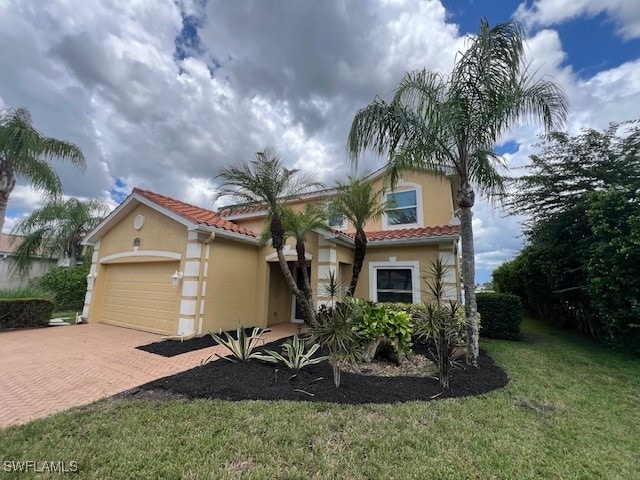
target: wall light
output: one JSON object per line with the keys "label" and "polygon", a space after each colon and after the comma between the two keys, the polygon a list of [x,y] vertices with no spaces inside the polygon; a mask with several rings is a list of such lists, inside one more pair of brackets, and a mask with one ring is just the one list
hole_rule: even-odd
{"label": "wall light", "polygon": [[176,286],[182,278],[184,273],[176,271],[175,272],[171,277],[171,284],[174,286]]}

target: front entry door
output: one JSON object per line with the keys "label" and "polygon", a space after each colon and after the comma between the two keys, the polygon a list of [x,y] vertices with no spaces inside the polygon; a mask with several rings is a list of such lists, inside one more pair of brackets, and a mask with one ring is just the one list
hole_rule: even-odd
{"label": "front entry door", "polygon": [[[298,300],[295,295],[292,295],[292,317],[291,321],[294,323],[304,323],[305,319],[304,310],[302,306]],[[300,267],[296,266],[295,273],[296,283],[299,289],[304,290],[304,283],[302,271]],[[309,278],[311,278],[311,268],[307,266],[307,273]]]}

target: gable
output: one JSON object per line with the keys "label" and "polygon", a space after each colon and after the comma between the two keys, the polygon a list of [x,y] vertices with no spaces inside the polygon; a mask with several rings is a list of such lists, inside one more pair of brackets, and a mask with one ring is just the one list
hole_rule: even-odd
{"label": "gable", "polygon": [[[181,252],[186,248],[187,226],[146,205],[139,203],[112,225],[100,239],[100,253],[102,257],[117,253],[134,250],[134,241],[139,244],[139,250],[147,250]],[[142,224],[138,230],[134,224],[137,218],[143,218]]]}

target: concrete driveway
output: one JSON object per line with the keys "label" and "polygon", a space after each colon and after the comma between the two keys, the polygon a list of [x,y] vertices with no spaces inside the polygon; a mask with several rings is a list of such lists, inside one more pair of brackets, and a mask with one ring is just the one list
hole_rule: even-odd
{"label": "concrete driveway", "polygon": [[[101,324],[63,326],[0,333],[0,428],[25,422],[76,406],[88,404],[102,398],[113,395],[153,380],[192,368],[214,351],[214,347],[167,358],[135,349],[135,347],[162,340],[160,335]],[[264,337],[266,343],[294,334],[298,330],[293,324],[282,324],[273,327]],[[215,347],[216,352],[224,354],[221,347]]]}

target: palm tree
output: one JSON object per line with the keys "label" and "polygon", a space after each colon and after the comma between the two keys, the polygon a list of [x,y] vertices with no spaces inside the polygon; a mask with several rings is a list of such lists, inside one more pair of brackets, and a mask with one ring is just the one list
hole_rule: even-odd
{"label": "palm tree", "polygon": [[524,55],[524,32],[519,24],[511,21],[490,27],[486,20],[481,20],[479,34],[473,38],[467,51],[460,56],[449,77],[425,70],[406,74],[399,84],[390,103],[378,98],[356,114],[349,134],[348,145],[352,160],[356,162],[360,153],[370,148],[380,155],[386,153],[390,156],[385,170],[394,185],[400,172],[411,169],[454,170],[458,178],[457,202],[461,224],[462,256],[462,275],[465,292],[465,309],[467,320],[467,362],[477,366],[478,350],[478,329],[475,290],[475,268],[471,209],[475,201],[474,187],[488,197],[504,192],[504,182],[497,168],[504,165],[503,159],[494,151],[494,146],[510,128],[525,120],[541,121],[547,132],[564,124],[568,108],[568,101],[562,89],[551,80],[530,78]]}
{"label": "palm tree", "polygon": [[43,191],[50,195],[56,196],[62,192],[62,186],[60,179],[53,169],[51,163],[53,159],[67,160],[82,168],[86,166],[84,155],[79,147],[71,143],[43,136],[40,132],[33,127],[30,113],[26,108],[8,109],[0,111],[0,232],[4,225],[8,201],[16,183],[16,176],[26,178],[32,187]]}
{"label": "palm tree", "polygon": [[306,298],[305,306],[307,318],[309,323],[313,324],[315,320],[315,311],[311,286],[307,270],[306,252],[306,248],[305,244],[307,235],[316,230],[327,230],[327,215],[325,210],[318,204],[306,204],[304,211],[294,211],[288,208],[283,209],[283,224],[285,228],[285,238],[292,237],[296,242],[296,250],[298,262],[298,267],[301,271],[303,279],[303,292]]}
{"label": "palm tree", "polygon": [[268,148],[255,154],[254,160],[223,169],[213,180],[223,179],[224,183],[218,190],[217,197],[230,196],[240,202],[264,206],[267,210],[268,235],[276,252],[281,270],[291,291],[303,305],[314,313],[315,311],[309,303],[305,294],[298,286],[289,268],[283,251],[286,231],[283,222],[283,218],[286,202],[297,198],[302,194],[312,189],[322,187],[311,174],[300,174],[298,170],[290,170],[284,167],[278,154],[274,149]]}
{"label": "palm tree", "polygon": [[35,210],[14,228],[13,233],[25,236],[15,253],[15,267],[18,271],[23,273],[27,271],[35,257],[39,256],[52,257],[64,257],[69,258],[71,267],[75,266],[78,257],[82,256],[83,251],[82,238],[99,224],[107,214],[108,210],[107,206],[100,201],[94,200],[85,201],[74,198],[65,201],[54,200]]}
{"label": "palm tree", "polygon": [[354,257],[351,282],[346,292],[347,296],[353,296],[364,261],[368,241],[364,228],[367,221],[377,219],[385,212],[386,206],[382,199],[383,192],[374,190],[371,179],[350,176],[347,183],[337,182],[335,189],[337,193],[329,207],[331,212],[343,215],[352,223],[355,230],[354,243]]}

